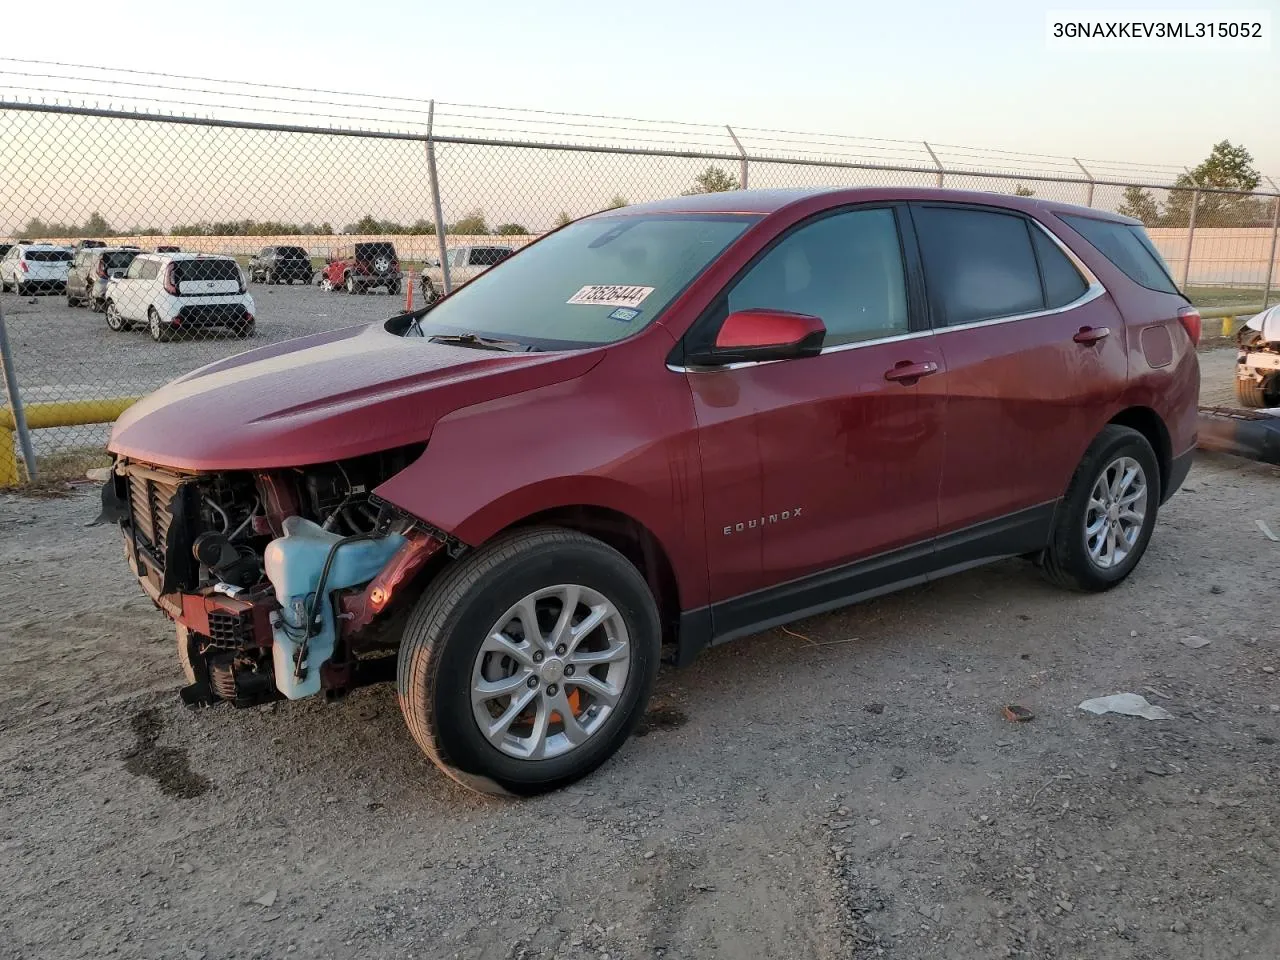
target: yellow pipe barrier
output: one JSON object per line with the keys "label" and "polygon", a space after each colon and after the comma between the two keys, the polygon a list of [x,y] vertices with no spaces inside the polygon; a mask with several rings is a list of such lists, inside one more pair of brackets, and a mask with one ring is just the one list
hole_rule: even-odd
{"label": "yellow pipe barrier", "polygon": [[[117,398],[76,401],[48,402],[25,404],[24,409],[28,429],[65,427],[114,422],[125,410],[138,401],[141,397],[123,397]],[[0,413],[0,488],[17,486],[23,481],[14,446],[15,421],[11,408],[5,407]]]}

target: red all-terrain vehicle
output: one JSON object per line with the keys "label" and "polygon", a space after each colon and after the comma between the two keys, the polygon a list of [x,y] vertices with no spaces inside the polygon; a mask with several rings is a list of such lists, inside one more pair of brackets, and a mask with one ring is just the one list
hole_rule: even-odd
{"label": "red all-terrain vehicle", "polygon": [[459,781],[480,790],[531,794],[587,774],[620,747],[645,708],[663,650],[685,664],[706,646],[1005,557],[1027,557],[1061,586],[1104,591],[1131,574],[1147,547],[1160,508],[1185,479],[1195,443],[1199,321],[1135,219],[1041,200],[926,189],[729,192],[626,207],[577,221],[530,244],[424,311],[271,345],[200,368],[136,404],[116,423],[110,446],[117,458],[103,506],[122,523],[127,560],[156,605],[177,623],[188,701],[244,704],[342,691],[394,675],[408,727],[428,756]]}

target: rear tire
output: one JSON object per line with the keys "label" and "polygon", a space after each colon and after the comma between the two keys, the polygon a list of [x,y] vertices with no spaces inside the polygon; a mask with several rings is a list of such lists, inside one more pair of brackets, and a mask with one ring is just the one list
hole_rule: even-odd
{"label": "rear tire", "polygon": [[[1051,539],[1038,561],[1047,579],[1059,586],[1079,591],[1094,592],[1110,589],[1124,580],[1138,564],[1150,540],[1161,497],[1161,476],[1155,454],[1145,436],[1131,428],[1110,423],[1092,442],[1078,466],[1057,509]],[[1123,528],[1113,540],[1108,531],[1115,525]],[[1134,470],[1134,480],[1126,487],[1122,480]],[[1107,562],[1107,545],[1111,545],[1111,562]],[[1089,533],[1094,528],[1100,530],[1095,540]],[[1091,548],[1098,543],[1101,556]]]}
{"label": "rear tire", "polygon": [[355,295],[357,292],[357,285],[353,275],[348,274],[345,279],[344,284],[347,295]]}
{"label": "rear tire", "polygon": [[[614,548],[576,531],[546,527],[516,531],[480,548],[445,570],[425,591],[410,618],[398,656],[397,693],[409,730],[428,757],[460,784],[484,793],[529,795],[560,788],[592,772],[624,743],[645,709],[658,668],[661,628],[656,604],[641,573]],[[572,591],[577,625],[592,615],[601,619],[576,639],[571,631],[557,632],[565,604],[559,591]],[[514,608],[527,601],[534,606],[538,638],[527,638]],[[472,701],[480,686],[515,680],[511,690]],[[521,755],[519,743],[542,744],[534,753],[551,754],[535,760]],[[492,737],[481,728],[480,712],[495,717]],[[552,703],[573,711],[572,731]],[[501,631],[507,645],[495,650],[491,639]],[[519,707],[514,700],[527,697],[527,707]],[[519,739],[527,723],[528,738]]]}
{"label": "rear tire", "polygon": [[153,306],[148,310],[148,325],[151,338],[156,342],[166,342],[171,339],[172,331],[168,324],[162,323],[158,313]]}
{"label": "rear tire", "polygon": [[1240,406],[1248,408],[1259,408],[1280,406],[1280,375],[1274,374],[1265,378],[1260,382],[1255,380],[1236,378],[1235,383],[1235,395]]}

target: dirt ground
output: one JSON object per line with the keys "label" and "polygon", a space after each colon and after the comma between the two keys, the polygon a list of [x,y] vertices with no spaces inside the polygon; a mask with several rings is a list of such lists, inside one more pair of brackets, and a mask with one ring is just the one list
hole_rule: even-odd
{"label": "dirt ground", "polygon": [[[1025,562],[1006,562],[711,650],[685,671],[664,670],[645,729],[596,775],[566,791],[521,803],[472,796],[435,771],[407,735],[390,688],[367,688],[336,704],[302,702],[246,711],[182,708],[171,630],[128,576],[114,528],[81,526],[97,512],[92,492],[52,501],[0,495],[0,899],[0,958],[449,957],[480,958],[887,957],[910,958],[1267,958],[1280,957],[1280,603],[1280,548],[1254,526],[1258,517],[1280,532],[1280,470],[1207,455],[1163,512],[1147,557],[1130,580],[1107,595],[1075,596],[1048,587]],[[1087,714],[1076,708],[1083,699],[1123,691],[1138,692],[1175,714],[1170,722]],[[1037,717],[1016,725],[1000,717],[1004,703],[1026,705]]]}

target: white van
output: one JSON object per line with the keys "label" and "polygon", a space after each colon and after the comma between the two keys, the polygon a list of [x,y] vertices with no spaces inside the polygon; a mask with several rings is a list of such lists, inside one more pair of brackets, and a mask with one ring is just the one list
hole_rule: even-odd
{"label": "white van", "polygon": [[232,257],[184,253],[142,254],[133,259],[125,276],[109,280],[105,296],[105,309],[108,326],[115,331],[129,330],[135,323],[146,323],[152,338],[158,342],[178,338],[186,339],[197,330],[220,327],[239,337],[252,337],[255,331],[254,300],[246,290],[245,279],[237,263]]}

